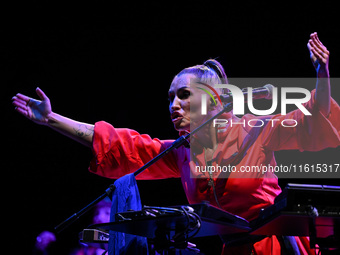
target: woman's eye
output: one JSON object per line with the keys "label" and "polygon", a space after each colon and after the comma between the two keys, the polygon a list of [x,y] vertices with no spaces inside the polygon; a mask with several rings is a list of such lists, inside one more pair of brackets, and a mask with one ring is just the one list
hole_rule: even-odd
{"label": "woman's eye", "polygon": [[[185,90],[181,89],[177,91],[177,97],[182,100],[189,98],[191,96],[191,92],[189,90]],[[176,96],[176,94],[174,93],[170,93],[168,96],[168,100],[169,102],[173,102]]]}
{"label": "woman's eye", "polygon": [[186,91],[183,91],[178,95],[180,99],[185,99],[189,98],[191,94],[190,91],[184,90]]}
{"label": "woman's eye", "polygon": [[171,102],[174,100],[174,96],[173,95],[169,95],[168,97],[168,101]]}

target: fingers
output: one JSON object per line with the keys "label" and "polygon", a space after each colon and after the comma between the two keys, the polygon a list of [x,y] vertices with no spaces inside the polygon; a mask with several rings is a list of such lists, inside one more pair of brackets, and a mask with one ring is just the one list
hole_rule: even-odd
{"label": "fingers", "polygon": [[18,93],[14,98],[13,96],[13,99],[16,98],[19,100],[23,101],[27,103],[31,98],[22,94]]}
{"label": "fingers", "polygon": [[310,39],[308,42],[307,46],[311,54],[311,58],[313,62],[317,61],[320,63],[327,64],[329,56],[329,52],[319,39],[317,33],[315,32],[310,35]]}
{"label": "fingers", "polygon": [[15,107],[15,110],[26,117],[28,117],[28,110],[23,108],[17,107]]}
{"label": "fingers", "polygon": [[328,51],[323,50],[316,46],[312,43],[311,44],[311,51],[316,58],[317,60],[321,60],[324,63],[328,62],[328,59],[329,55]]}
{"label": "fingers", "polygon": [[316,40],[314,41],[320,45],[320,46],[324,47],[324,45],[323,45],[318,37],[318,36],[317,32],[315,32],[311,34],[310,37],[311,39]]}
{"label": "fingers", "polygon": [[311,54],[311,56],[310,56],[313,62],[315,62],[317,60],[316,57],[313,52],[313,47],[312,47],[310,42],[308,42],[307,45],[307,47]]}
{"label": "fingers", "polygon": [[310,39],[309,41],[310,45],[314,48],[317,48],[318,51],[321,51],[326,54],[329,54],[329,51],[327,49],[322,43],[319,39],[317,33],[315,32],[310,35]]}
{"label": "fingers", "polygon": [[15,96],[15,97],[12,98],[13,102],[11,103],[15,106],[15,110],[21,114],[27,117],[28,115],[28,110],[27,103],[24,101]]}
{"label": "fingers", "polygon": [[[27,96],[20,93],[17,93],[12,99],[12,103],[15,107],[15,110],[26,117],[28,117],[32,114],[29,113],[31,112],[30,109],[32,103],[35,103],[40,102],[32,98]],[[41,100],[49,100],[48,98],[40,88],[37,88],[36,91]]]}
{"label": "fingers", "polygon": [[13,98],[13,105],[17,106],[15,107],[24,108],[22,109],[26,108],[28,103],[25,102],[25,101],[15,98]]}
{"label": "fingers", "polygon": [[324,53],[318,49],[316,48],[312,48],[311,51],[315,57],[317,59],[323,61],[321,62],[326,62],[327,60],[327,58],[326,58]]}
{"label": "fingers", "polygon": [[322,45],[323,47],[323,45],[319,39],[317,33],[315,32],[313,36],[316,41],[317,43],[318,41],[318,44]]}
{"label": "fingers", "polygon": [[36,92],[40,99],[45,101],[49,100],[49,99],[43,91],[38,87],[36,88]]}
{"label": "fingers", "polygon": [[19,93],[17,95],[12,98],[12,104],[17,107],[15,109],[19,111],[21,113],[23,113],[23,111],[27,111],[27,106],[30,100],[30,98],[26,96]]}
{"label": "fingers", "polygon": [[26,117],[28,116],[28,107],[29,99],[26,98],[29,98],[25,96],[20,94],[18,94],[12,98],[12,103],[15,107],[15,110]]}

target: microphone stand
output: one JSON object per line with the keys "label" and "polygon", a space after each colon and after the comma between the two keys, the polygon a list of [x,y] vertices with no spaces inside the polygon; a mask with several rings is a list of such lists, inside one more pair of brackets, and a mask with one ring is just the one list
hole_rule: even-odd
{"label": "microphone stand", "polygon": [[[191,132],[181,136],[176,140],[172,144],[172,145],[165,150],[160,153],[159,154],[133,173],[135,177],[136,176],[141,173],[146,169],[162,158],[174,149],[179,147],[185,143],[192,135],[196,133],[209,123],[224,113],[232,110],[232,103],[227,103],[220,112],[210,118],[192,131]],[[86,206],[77,212],[72,215],[54,228],[55,232],[58,233],[62,232],[65,229],[80,218],[83,215],[91,209],[98,203],[106,197],[106,196],[111,197],[113,192],[116,188],[113,182],[107,189],[106,189],[104,193],[97,198]]]}

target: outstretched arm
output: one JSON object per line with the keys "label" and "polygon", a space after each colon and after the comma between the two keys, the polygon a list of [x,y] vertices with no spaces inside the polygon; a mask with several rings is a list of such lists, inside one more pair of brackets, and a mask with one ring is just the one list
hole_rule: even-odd
{"label": "outstretched arm", "polygon": [[89,124],[80,122],[73,120],[52,112],[51,104],[49,99],[41,89],[37,87],[36,92],[41,100],[37,100],[24,95],[19,93],[12,98],[15,110],[29,119],[38,124],[48,126],[62,134],[67,136],[84,145],[92,148],[92,142],[94,130],[94,125]]}
{"label": "outstretched arm", "polygon": [[321,42],[318,37],[317,32],[310,34],[310,39],[308,42],[307,46],[310,52],[310,57],[314,67],[317,73],[317,78],[316,87],[315,100],[318,105],[320,112],[326,116],[328,116],[330,112],[330,103],[331,91],[330,84],[328,62],[329,64],[329,52],[325,46]]}

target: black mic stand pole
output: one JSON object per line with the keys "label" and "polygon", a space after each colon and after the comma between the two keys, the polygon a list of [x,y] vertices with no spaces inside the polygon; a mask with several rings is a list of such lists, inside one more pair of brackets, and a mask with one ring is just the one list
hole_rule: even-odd
{"label": "black mic stand pole", "polygon": [[[177,148],[184,144],[190,137],[216,118],[223,114],[223,113],[228,112],[232,110],[232,103],[227,103],[220,112],[215,115],[189,133],[181,136],[176,140],[172,144],[172,145],[165,150],[160,153],[155,157],[133,173],[135,177],[136,176],[141,173],[146,169],[159,160],[176,148]],[[112,194],[116,187],[113,182],[105,191],[105,192],[93,201],[76,213],[75,213],[54,228],[54,229],[58,234],[77,220],[84,214],[87,212],[107,196],[111,198]]]}

